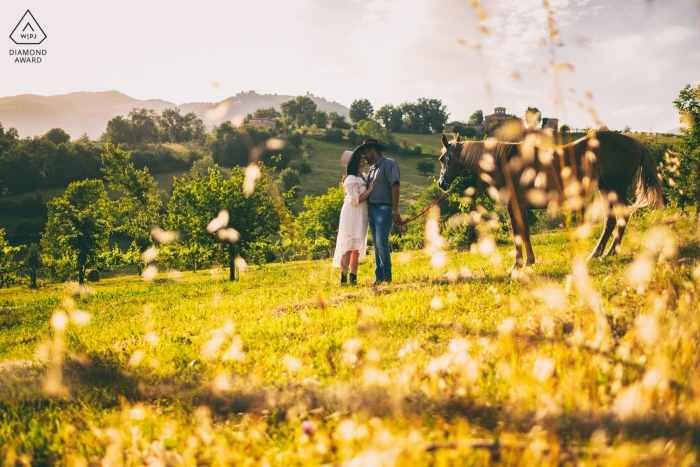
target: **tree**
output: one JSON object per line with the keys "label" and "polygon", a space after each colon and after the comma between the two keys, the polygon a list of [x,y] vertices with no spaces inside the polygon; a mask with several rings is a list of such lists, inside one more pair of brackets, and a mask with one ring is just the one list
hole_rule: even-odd
{"label": "tree", "polygon": [[413,103],[407,102],[400,105],[400,109],[403,115],[406,119],[408,124],[408,130],[412,133],[421,133],[423,129],[423,122],[421,113],[419,107]]}
{"label": "tree", "polygon": [[253,113],[253,118],[261,118],[274,119],[279,118],[283,115],[273,107],[268,108],[258,109]]}
{"label": "tree", "polygon": [[190,112],[184,115],[180,115],[180,108],[174,109],[164,109],[161,115],[158,119],[158,123],[162,134],[162,139],[169,142],[178,143],[196,140],[200,140],[203,136],[205,132],[205,127],[203,122],[194,112]]}
{"label": "tree", "polygon": [[28,247],[26,255],[22,262],[22,266],[29,276],[30,280],[30,288],[37,288],[37,279],[38,271],[45,266],[44,265],[41,255],[40,245],[32,244]]}
{"label": "tree", "polygon": [[393,132],[400,132],[403,124],[403,113],[401,109],[390,104],[386,104],[377,111],[375,115],[376,120],[387,130]]}
{"label": "tree", "polygon": [[371,137],[385,139],[383,133],[382,129],[376,121],[372,120],[362,120],[357,123],[358,132],[364,137]]}
{"label": "tree", "polygon": [[540,110],[536,107],[527,107],[525,114],[525,122],[530,129],[535,129],[539,127],[539,123],[541,122],[542,118]]}
{"label": "tree", "polygon": [[53,128],[47,132],[43,137],[47,139],[52,142],[57,146],[62,143],[68,143],[70,140],[70,135],[60,128]]}
{"label": "tree", "polygon": [[348,129],[352,127],[346,120],[345,116],[341,115],[334,111],[329,112],[329,119],[331,126],[331,128],[336,129]]}
{"label": "tree", "polygon": [[18,247],[13,247],[9,245],[5,239],[5,228],[0,228],[0,290],[6,283],[9,288],[9,283],[18,267],[17,263],[15,261],[15,254],[21,249]]}
{"label": "tree", "polygon": [[67,276],[70,269],[77,269],[79,283],[83,285],[86,267],[99,267],[100,256],[107,248],[107,243],[111,232],[110,201],[101,180],[84,180],[71,183],[61,197],[55,198],[48,203],[48,221],[41,242],[47,265],[57,276]]}
{"label": "tree", "polygon": [[[141,252],[145,251],[152,243],[150,231],[159,221],[159,212],[162,204],[155,180],[146,167],[142,170],[136,170],[130,160],[130,154],[107,142],[105,146],[105,151],[101,156],[105,178],[111,190],[121,192],[123,196],[117,199],[114,204],[115,231],[124,233],[132,239],[135,247]],[[141,275],[141,268],[137,265],[138,274]]]}
{"label": "tree", "polygon": [[335,243],[338,233],[338,221],[344,200],[344,190],[339,187],[330,187],[326,195],[318,196],[306,196],[303,202],[305,210],[298,216],[295,222],[297,231],[305,243],[307,249],[312,252],[316,252],[330,249]]}
{"label": "tree", "polygon": [[294,187],[299,187],[301,184],[300,176],[299,175],[299,171],[289,168],[285,168],[280,172],[279,179],[280,184],[283,192],[288,192]]}
{"label": "tree", "polygon": [[483,123],[484,118],[482,110],[477,110],[469,117],[468,124],[473,125],[479,125]]}
{"label": "tree", "polygon": [[284,117],[289,117],[299,126],[303,126],[313,124],[315,113],[317,109],[317,105],[312,99],[307,96],[299,96],[294,99],[282,103],[280,107]]}
{"label": "tree", "polygon": [[673,101],[674,105],[679,112],[682,125],[681,130],[683,138],[679,146],[678,163],[678,172],[675,178],[676,185],[681,195],[685,194],[695,201],[696,212],[700,213],[700,154],[697,150],[700,146],[700,84],[694,88],[688,84],[681,91],[677,99]]}
{"label": "tree", "polygon": [[319,127],[317,128],[321,128],[325,129],[328,125],[328,115],[325,111],[321,110],[316,110],[315,114],[314,115],[313,123],[317,125]]}
{"label": "tree", "polygon": [[434,161],[430,160],[422,160],[424,161],[419,161],[417,164],[417,168],[419,172],[420,172],[424,175],[435,172],[435,165]]}
{"label": "tree", "polygon": [[158,117],[154,110],[142,108],[134,108],[129,114],[129,118],[131,122],[131,126],[134,142],[135,144],[146,143],[156,143],[158,140]]}
{"label": "tree", "polygon": [[430,132],[442,132],[450,114],[447,111],[446,107],[441,100],[437,99],[419,98],[416,104],[421,120],[421,132],[425,133]]}
{"label": "tree", "polygon": [[369,100],[365,99],[359,99],[352,102],[349,109],[349,115],[351,120],[356,124],[362,120],[371,120],[374,114],[374,109],[372,105]]}
{"label": "tree", "polygon": [[157,142],[159,133],[158,124],[159,117],[154,110],[134,108],[128,115],[128,119],[118,115],[108,121],[106,130],[101,139],[105,142],[110,142],[117,145],[121,144],[132,145],[137,145],[143,143],[153,143]]}
{"label": "tree", "polygon": [[209,261],[215,253],[216,241],[214,236],[206,231],[207,224],[223,210],[228,212],[228,223],[225,227],[235,229],[238,234],[238,242],[229,241],[227,249],[231,280],[235,280],[235,259],[239,255],[250,263],[261,260],[256,254],[256,249],[269,242],[269,235],[277,232],[280,224],[280,216],[268,191],[271,179],[266,168],[261,165],[261,174],[251,195],[247,196],[244,191],[245,170],[240,167],[234,167],[228,180],[224,178],[216,165],[204,176],[191,177],[187,175],[175,180],[172,197],[168,205],[168,213],[165,224],[167,228],[180,232],[180,242],[175,247],[180,249],[180,254],[195,255],[194,261],[189,263],[196,269],[198,263]]}

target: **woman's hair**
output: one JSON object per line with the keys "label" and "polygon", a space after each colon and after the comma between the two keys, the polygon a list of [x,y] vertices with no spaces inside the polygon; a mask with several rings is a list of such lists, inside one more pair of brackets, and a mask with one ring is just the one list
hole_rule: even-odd
{"label": "woman's hair", "polygon": [[343,182],[348,175],[353,175],[357,176],[359,172],[359,165],[361,156],[359,152],[356,152],[351,158],[346,168],[346,173],[343,178]]}

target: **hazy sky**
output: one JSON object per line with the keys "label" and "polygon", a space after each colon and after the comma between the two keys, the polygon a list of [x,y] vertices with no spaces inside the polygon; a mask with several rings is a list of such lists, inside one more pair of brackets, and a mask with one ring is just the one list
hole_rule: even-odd
{"label": "hazy sky", "polygon": [[[376,108],[387,103],[397,104],[423,97],[442,99],[453,119],[466,119],[477,108],[489,114],[495,106],[506,106],[507,112],[522,115],[527,106],[537,106],[546,117],[557,117],[574,127],[597,126],[587,107],[596,110],[600,122],[614,129],[667,131],[680,125],[672,102],[685,84],[700,85],[700,0],[548,0],[562,46],[551,47],[546,11],[541,0],[481,0],[487,17],[481,24],[469,0],[228,0],[170,1],[148,0],[111,2],[76,0],[65,2],[35,0],[26,2],[3,2],[0,6],[0,31],[5,31],[0,62],[0,97],[27,93],[50,95],[79,91],[117,90],[140,99],[158,98],[173,102],[218,101],[242,91],[296,95],[309,92],[348,106],[356,98],[368,98]],[[15,64],[8,50],[18,47],[8,37],[26,10],[30,9],[48,37],[39,47],[48,50],[42,64]],[[560,66],[557,80],[552,73],[551,62],[570,64]]]}

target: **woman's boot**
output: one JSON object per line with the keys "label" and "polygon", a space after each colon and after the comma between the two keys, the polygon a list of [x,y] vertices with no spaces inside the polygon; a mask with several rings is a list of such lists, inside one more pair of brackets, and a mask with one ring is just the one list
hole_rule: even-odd
{"label": "woman's boot", "polygon": [[347,284],[348,277],[346,273],[341,272],[341,275],[340,284],[343,285]]}
{"label": "woman's boot", "polygon": [[352,285],[356,285],[357,283],[357,278],[356,274],[350,273],[349,274],[349,284]]}

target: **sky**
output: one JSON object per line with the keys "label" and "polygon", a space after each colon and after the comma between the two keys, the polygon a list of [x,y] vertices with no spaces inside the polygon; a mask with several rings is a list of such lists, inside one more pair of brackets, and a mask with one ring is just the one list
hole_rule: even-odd
{"label": "sky", "polygon": [[[397,105],[423,97],[443,100],[452,120],[466,120],[477,109],[489,115],[497,105],[521,117],[529,105],[539,108],[543,115],[576,128],[606,126],[612,129],[665,132],[680,126],[673,102],[685,84],[700,85],[700,0],[394,0],[201,0],[197,1],[123,0],[117,2],[32,0],[0,3],[0,31],[6,31],[0,47],[0,97],[22,94],[57,95],[71,92],[116,90],[139,99],[161,99],[180,104],[190,102],[216,102],[242,91],[290,95],[312,94],[349,106],[354,99],[368,98],[376,109],[385,104]],[[28,8],[48,37],[40,46],[16,46],[8,36]],[[8,51],[19,48],[39,48],[48,51],[40,64],[18,64]],[[550,34],[549,19],[556,34]],[[481,4],[481,12],[471,4]]]}

